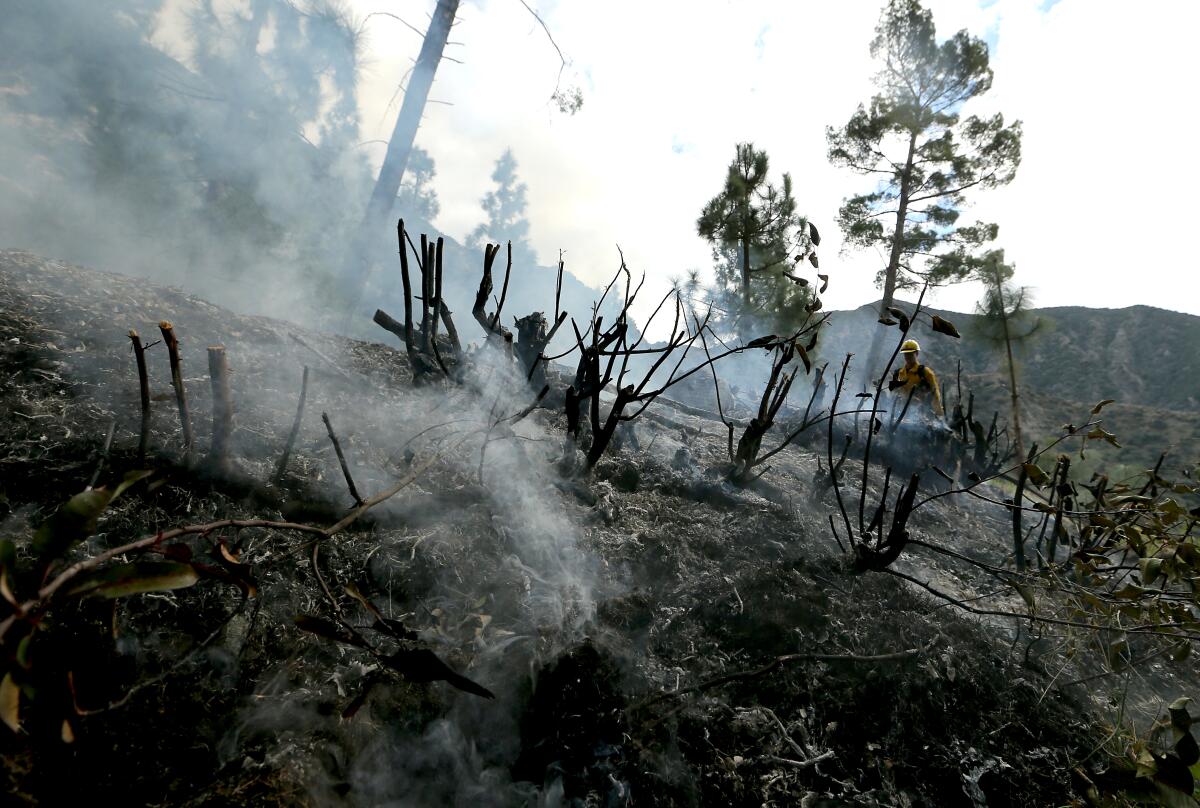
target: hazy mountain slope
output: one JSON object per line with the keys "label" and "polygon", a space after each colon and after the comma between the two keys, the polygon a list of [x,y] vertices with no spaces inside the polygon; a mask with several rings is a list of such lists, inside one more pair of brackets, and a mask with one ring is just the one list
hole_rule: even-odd
{"label": "hazy mountain slope", "polygon": [[[1125,448],[1097,447],[1096,457],[1110,462],[1142,467],[1152,465],[1160,452],[1169,450],[1171,460],[1182,465],[1200,460],[1200,317],[1143,306],[1120,309],[1061,307],[1035,310],[1041,327],[1017,349],[1019,379],[1024,407],[1024,430],[1032,441],[1056,434],[1065,422],[1081,423],[1093,404],[1106,398],[1116,401],[1104,410],[1105,427],[1117,434]],[[977,315],[929,309],[957,325],[961,340],[932,332],[926,320],[915,325],[911,334],[923,345],[922,361],[938,371],[948,402],[957,397],[957,369],[961,361],[963,389],[976,392],[977,410],[987,414],[999,409],[1001,422],[1008,420],[1009,394],[1002,348],[982,337]],[[839,362],[847,351],[866,357],[878,303],[851,311],[833,312],[820,345],[822,361]],[[900,302],[899,307],[912,312],[912,302]]]}

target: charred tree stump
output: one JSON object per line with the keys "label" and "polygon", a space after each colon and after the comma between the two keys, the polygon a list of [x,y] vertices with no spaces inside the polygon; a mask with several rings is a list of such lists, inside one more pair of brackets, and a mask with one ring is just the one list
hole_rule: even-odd
{"label": "charred tree stump", "polygon": [[398,322],[381,310],[376,311],[374,322],[403,339],[415,385],[434,379],[450,376],[450,370],[441,356],[435,331],[438,314],[448,321],[447,332],[450,336],[455,362],[459,360],[460,348],[449,312],[440,300],[432,300],[436,296],[440,299],[440,278],[434,276],[440,272],[441,255],[438,248],[429,244],[427,236],[422,235],[418,263],[421,275],[420,299],[422,308],[420,328],[414,325],[412,280],[410,276],[406,241],[411,242],[405,229],[404,219],[397,222],[397,234],[404,299],[404,323]]}
{"label": "charred tree stump", "polygon": [[138,450],[138,466],[144,465],[148,443],[151,416],[150,405],[150,397],[147,368],[145,354],[145,349],[136,330],[130,329],[128,335],[131,341],[135,357],[139,383],[139,391],[141,415]]}
{"label": "charred tree stump", "polygon": [[306,364],[303,369],[302,384],[297,409],[292,426],[287,438],[284,449],[276,468],[275,475],[276,481],[281,480],[285,472],[296,439],[300,430],[306,401],[309,373],[309,368]]}
{"label": "charred tree stump", "polygon": [[525,371],[530,387],[539,390],[547,384],[545,351],[548,346],[567,317],[567,312],[561,312],[553,326],[547,329],[547,320],[542,312],[535,312],[514,321],[517,331],[517,340],[515,351],[519,363]]}
{"label": "charred tree stump", "polygon": [[229,454],[234,425],[232,396],[229,381],[229,370],[224,346],[210,346],[208,350],[208,362],[213,401],[213,418],[212,437],[209,461],[218,472],[227,470],[229,463]]}
{"label": "charred tree stump", "polygon": [[164,320],[158,324],[168,351],[172,381],[179,413],[184,442],[184,460],[185,464],[190,462],[194,439],[186,395],[184,387],[178,343],[172,324],[168,321]]}

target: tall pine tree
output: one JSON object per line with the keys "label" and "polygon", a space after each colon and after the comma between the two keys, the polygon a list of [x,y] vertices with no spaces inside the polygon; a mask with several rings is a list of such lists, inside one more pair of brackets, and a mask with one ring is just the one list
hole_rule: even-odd
{"label": "tall pine tree", "polygon": [[[869,50],[882,66],[876,77],[877,92],[867,106],[861,105],[841,129],[827,129],[830,161],[874,179],[874,190],[845,199],[838,218],[849,246],[880,249],[888,258],[877,279],[884,292],[879,316],[884,317],[897,288],[919,284],[925,277],[935,283],[964,279],[979,267],[977,251],[996,236],[997,225],[978,222],[964,227],[957,224],[968,190],[1000,186],[1012,180],[1020,159],[1020,122],[1006,125],[1002,115],[962,117],[964,105],[989,91],[993,80],[986,43],[962,30],[939,44],[931,13],[917,0],[890,0],[882,15]],[[874,374],[884,330],[877,330],[865,370]]]}

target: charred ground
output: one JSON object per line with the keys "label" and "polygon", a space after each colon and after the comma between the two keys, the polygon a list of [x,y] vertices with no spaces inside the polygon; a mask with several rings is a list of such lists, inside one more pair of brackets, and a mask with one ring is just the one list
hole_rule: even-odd
{"label": "charred ground", "polygon": [[[441,458],[401,493],[322,546],[321,568],[329,579],[354,586],[461,672],[495,692],[493,701],[386,672],[360,651],[299,630],[293,618],[327,609],[308,562],[312,538],[262,529],[216,533],[192,544],[198,559],[229,551],[254,574],[255,594],[209,581],[174,593],[84,602],[47,620],[37,662],[64,686],[38,695],[23,711],[23,734],[2,733],[6,789],[28,805],[115,798],[128,804],[699,805],[1060,805],[1079,801],[1106,762],[1096,752],[1104,736],[1089,688],[1054,685],[1078,672],[1013,632],[1012,624],[968,619],[890,576],[850,574],[828,534],[829,493],[816,486],[816,455],[794,447],[777,456],[764,486],[735,487],[710,471],[725,460],[723,426],[687,411],[657,405],[638,424],[639,452],[629,447],[604,457],[589,476],[561,474],[563,415],[539,408],[479,459],[478,445],[443,443]],[[225,344],[234,373],[236,466],[220,476],[180,463],[178,423],[162,356],[150,371],[155,398],[150,460],[159,487],[136,486],[110,509],[78,558],[175,525],[234,518],[333,522],[351,505],[319,416],[330,413],[363,492],[379,491],[411,468],[414,436],[470,408],[469,391],[414,391],[403,352],[315,333],[276,321],[234,315],[177,292],[16,252],[0,253],[0,411],[5,437],[0,448],[0,530],[26,557],[32,529],[90,481],[112,421],[117,429],[101,478],[109,482],[136,465],[137,387],[126,332],[170,320],[178,330],[199,444],[206,444],[211,415],[203,348]],[[1003,561],[1004,509],[941,503],[922,512],[913,529],[970,553]],[[979,571],[916,553],[905,556],[903,570],[969,598],[988,589]],[[309,407],[287,476],[271,480],[291,420],[303,364],[313,369]],[[1141,686],[1147,711],[1180,672],[1158,667]],[[62,717],[71,718],[73,743],[62,741]],[[338,591],[347,613],[358,604]]]}

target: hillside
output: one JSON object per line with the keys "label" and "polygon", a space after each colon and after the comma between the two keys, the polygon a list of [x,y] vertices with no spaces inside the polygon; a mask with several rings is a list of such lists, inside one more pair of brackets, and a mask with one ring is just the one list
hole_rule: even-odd
{"label": "hillside", "polygon": [[[1105,410],[1106,427],[1132,448],[1119,450],[1106,446],[1095,453],[1108,466],[1124,465],[1132,471],[1153,466],[1160,452],[1167,450],[1169,461],[1182,468],[1200,458],[1200,325],[1200,317],[1143,306],[1120,309],[1048,308],[1034,311],[1040,327],[1017,351],[1026,434],[1034,441],[1056,434],[1063,423],[1081,419],[1096,402],[1112,398],[1116,402]],[[963,387],[977,395],[977,408],[988,414],[999,409],[1002,422],[1007,420],[1009,390],[1002,352],[980,334],[977,315],[928,309],[956,324],[963,337],[959,341],[932,334],[926,321],[913,326],[913,334],[927,349],[921,358],[938,372],[947,401],[956,401],[956,370],[961,361]],[[848,350],[866,356],[877,303],[854,310],[833,312],[820,346],[822,360],[840,360]],[[900,302],[901,307],[911,311],[913,302]]]}
{"label": "hillside", "polygon": [[[156,476],[123,496],[70,558],[81,561],[140,536],[223,519],[264,520],[188,534],[162,550],[207,572],[195,586],[112,601],[84,600],[60,607],[35,638],[34,666],[49,676],[34,700],[21,696],[22,735],[0,729],[5,790],[26,804],[60,805],[81,799],[200,805],[689,805],[1069,805],[1108,770],[1098,712],[1120,690],[1130,715],[1149,722],[1167,697],[1194,686],[1194,663],[1155,662],[1131,682],[1098,673],[1090,653],[1064,655],[1053,631],[1034,636],[1008,618],[966,617],[925,593],[928,584],[1008,612],[1022,601],[962,558],[1005,559],[1006,509],[976,500],[933,500],[911,522],[914,538],[947,544],[955,556],[912,547],[896,565],[909,579],[853,572],[827,530],[833,496],[819,485],[818,454],[796,447],[778,455],[761,485],[737,488],[721,478],[725,432],[711,420],[657,405],[636,425],[641,445],[627,444],[582,477],[564,470],[562,413],[538,408],[487,443],[451,425],[491,417],[498,400],[485,388],[412,388],[405,356],[381,345],[322,335],[276,320],[239,316],[179,292],[15,252],[0,253],[2,538],[11,540],[20,566],[31,561],[33,529],[94,475],[109,483],[136,464],[137,388],[127,328],[150,335],[164,317],[178,330],[197,446],[206,448],[214,411],[204,359],[206,345],[226,346],[236,418],[233,465],[222,473],[185,461],[161,345],[150,356],[152,415],[148,464]],[[447,674],[314,635],[304,615],[343,620],[378,643],[381,625],[428,649],[494,699],[450,687]],[[397,492],[344,530],[315,541],[294,526],[333,523],[351,503],[320,418],[328,413],[362,493]],[[311,365],[309,403],[286,475],[273,475],[305,365]]]}

